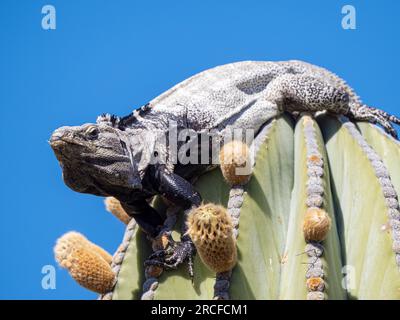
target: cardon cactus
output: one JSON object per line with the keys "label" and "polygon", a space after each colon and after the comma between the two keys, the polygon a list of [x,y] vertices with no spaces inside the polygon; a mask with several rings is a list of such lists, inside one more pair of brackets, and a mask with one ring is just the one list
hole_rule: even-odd
{"label": "cardon cactus", "polygon": [[[183,218],[189,221],[189,233],[198,249],[194,264],[193,284],[184,267],[173,271],[152,270],[144,265],[146,258],[153,252],[151,243],[137,226],[133,218],[129,221],[123,242],[110,263],[117,282],[111,291],[102,295],[100,299],[303,299],[313,300],[334,299],[400,299],[400,215],[397,195],[400,190],[400,144],[378,128],[366,123],[352,123],[343,118],[322,114],[315,118],[304,113],[295,121],[286,115],[272,121],[264,127],[253,142],[255,157],[253,172],[248,183],[235,183],[235,178],[227,183],[219,169],[203,175],[195,184],[202,195],[205,205],[196,212],[177,213],[175,208],[170,208],[159,198],[154,199],[153,205],[167,214],[165,229],[173,229],[172,237],[178,241]],[[218,229],[217,239],[230,254],[221,254],[220,246],[213,246],[209,237],[205,242],[207,231]],[[224,264],[233,267],[232,271],[216,267]],[[231,176],[231,168],[225,169],[224,176]],[[214,261],[213,256],[232,261]],[[245,159],[249,150],[245,149]]]}

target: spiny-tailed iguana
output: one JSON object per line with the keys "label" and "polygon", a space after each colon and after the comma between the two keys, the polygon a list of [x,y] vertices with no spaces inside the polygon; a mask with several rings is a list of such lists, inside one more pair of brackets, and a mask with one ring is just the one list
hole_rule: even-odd
{"label": "spiny-tailed iguana", "polygon": [[[147,200],[157,194],[186,209],[201,204],[201,198],[188,180],[209,168],[209,164],[182,163],[171,151],[170,138],[164,144],[156,143],[173,130],[178,134],[184,130],[203,132],[210,129],[222,132],[227,128],[253,129],[255,133],[268,121],[285,112],[317,112],[324,111],[346,116],[352,120],[366,121],[379,124],[391,135],[398,138],[391,123],[400,124],[400,119],[383,111],[364,105],[350,87],[339,77],[323,68],[299,61],[265,62],[246,61],[219,66],[202,72],[187,79],[127,116],[121,117],[106,115],[98,117],[96,124],[85,124],[80,126],[59,128],[51,136],[50,143],[62,167],[64,182],[75,191],[102,196],[112,196],[119,199],[127,213],[135,218],[140,227],[152,237],[156,236],[164,218],[149,205]],[[195,250],[189,236],[182,236],[182,241],[175,245],[171,255],[157,253],[146,262],[174,269],[187,258],[191,267],[191,259]],[[151,161],[155,156],[164,161]]]}

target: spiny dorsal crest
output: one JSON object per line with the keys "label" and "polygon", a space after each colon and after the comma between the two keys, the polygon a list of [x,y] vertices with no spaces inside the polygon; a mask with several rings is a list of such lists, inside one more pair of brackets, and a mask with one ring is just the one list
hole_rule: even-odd
{"label": "spiny dorsal crest", "polygon": [[114,127],[118,126],[120,122],[120,118],[114,115],[109,114],[107,113],[103,113],[102,115],[97,118],[96,122],[97,124],[104,123],[105,123],[113,127]]}
{"label": "spiny dorsal crest", "polygon": [[124,117],[120,117],[106,113],[107,114],[103,114],[97,118],[97,123],[105,123],[113,127],[116,127],[122,130],[126,129],[125,128],[130,126],[147,113],[151,110],[151,108],[150,103],[148,103],[138,109],[135,110],[130,114]]}

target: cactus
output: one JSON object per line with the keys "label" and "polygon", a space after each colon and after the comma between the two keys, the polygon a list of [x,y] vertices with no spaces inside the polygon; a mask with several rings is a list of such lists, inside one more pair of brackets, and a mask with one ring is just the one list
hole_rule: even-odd
{"label": "cactus", "polygon": [[[175,215],[175,210],[167,207],[161,198],[154,199],[153,206],[167,213],[165,228],[173,228],[172,237],[179,241],[181,222],[188,217],[190,235],[198,249],[194,265],[195,278],[192,284],[185,267],[166,272],[144,268],[144,261],[152,253],[152,245],[132,219],[128,224],[123,244],[114,256],[111,265],[116,275],[116,284],[108,293],[100,297],[104,299],[295,299],[313,300],[334,299],[400,299],[400,215],[397,195],[400,190],[400,144],[377,127],[366,123],[352,123],[343,118],[322,114],[315,118],[309,115],[301,115],[295,123],[290,116],[285,115],[268,123],[258,135],[253,144],[256,154],[253,172],[247,184],[235,179],[232,166],[227,166],[204,175],[195,183],[206,204],[195,212]],[[214,257],[224,257],[221,250],[201,240],[201,232],[207,229],[206,218],[213,224],[216,216],[224,218],[219,222],[226,222],[227,235],[216,242],[225,241],[229,252],[224,261],[214,261]],[[249,150],[245,148],[241,159],[237,154],[230,157],[239,166],[247,158]],[[219,268],[215,266],[225,263],[229,267]],[[160,239],[153,249],[164,244]]]}

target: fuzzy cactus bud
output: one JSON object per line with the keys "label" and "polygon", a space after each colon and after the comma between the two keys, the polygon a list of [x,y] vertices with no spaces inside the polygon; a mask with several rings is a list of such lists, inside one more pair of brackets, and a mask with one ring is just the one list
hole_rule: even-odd
{"label": "fuzzy cactus bud", "polygon": [[249,180],[251,176],[251,169],[252,167],[249,147],[244,143],[238,140],[234,140],[225,144],[222,148],[219,154],[219,158],[221,170],[224,177],[227,182],[231,185],[241,185],[246,184]]}
{"label": "fuzzy cactus bud", "polygon": [[92,291],[99,293],[106,293],[112,290],[115,279],[115,275],[112,270],[110,265],[111,257],[107,252],[89,241],[82,235],[76,232],[68,232],[58,239],[54,249],[55,258],[61,267],[66,268],[72,277],[82,286]]}
{"label": "fuzzy cactus bud", "polygon": [[323,210],[319,208],[309,208],[306,213],[304,219],[303,225],[303,229],[304,237],[307,242],[319,242],[324,240],[331,226],[331,220],[327,213]]}
{"label": "fuzzy cactus bud", "polygon": [[131,219],[132,219],[126,212],[122,207],[120,201],[113,197],[106,197],[104,201],[107,212],[108,211],[111,213],[121,221],[126,224],[128,224]]}
{"label": "fuzzy cactus bud", "polygon": [[112,260],[112,255],[102,248],[88,240],[85,236],[80,233],[73,231],[71,231],[67,233],[61,238],[65,237],[71,245],[76,246],[84,246],[90,251],[92,251],[96,253],[102,257],[108,264],[111,264]]}
{"label": "fuzzy cactus bud", "polygon": [[314,277],[307,279],[306,283],[308,291],[320,291],[322,292],[324,290],[325,286],[324,280],[320,277]]}
{"label": "fuzzy cactus bud", "polygon": [[188,220],[188,229],[187,233],[191,238],[196,247],[201,259],[209,268],[215,272],[223,272],[231,270],[237,262],[237,256],[236,241],[233,232],[233,225],[230,217],[225,208],[221,206],[213,204],[206,204],[192,210],[189,215]]}

